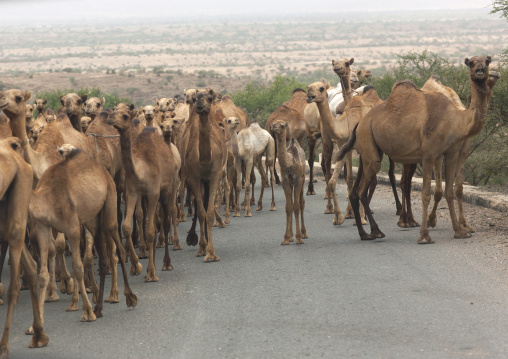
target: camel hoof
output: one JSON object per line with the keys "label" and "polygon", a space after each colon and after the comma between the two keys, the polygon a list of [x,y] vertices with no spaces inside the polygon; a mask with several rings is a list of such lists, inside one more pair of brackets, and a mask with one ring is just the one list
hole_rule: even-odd
{"label": "camel hoof", "polygon": [[252,213],[248,212],[249,213],[246,212],[244,216],[247,217],[252,217]]}
{"label": "camel hoof", "polygon": [[409,228],[409,224],[401,220],[399,220],[399,222],[397,224],[398,227],[403,228]]}
{"label": "camel hoof", "polygon": [[363,241],[370,240],[368,241],[372,240],[374,240],[377,238],[375,237],[370,234],[370,235],[366,233],[362,235],[361,234],[360,239]]}
{"label": "camel hoof", "polygon": [[159,278],[154,274],[156,273],[150,273],[152,274],[147,274],[145,277],[144,281],[147,282],[158,282],[159,280]]}
{"label": "camel hoof", "polygon": [[270,211],[276,211],[277,210],[275,205],[273,205],[270,209]]}
{"label": "camel hoof", "polygon": [[[156,248],[163,248],[165,246],[164,242],[158,242],[156,246]],[[171,241],[172,240],[169,240],[169,244],[172,244]]]}
{"label": "camel hoof", "polygon": [[341,225],[345,220],[345,216],[341,214],[337,214],[339,215],[335,215],[333,222],[333,225]]}
{"label": "camel hoof", "polygon": [[226,224],[230,224],[231,220],[230,222],[230,218],[226,218],[224,222]]}
{"label": "camel hoof", "polygon": [[302,237],[303,239],[307,239],[308,237],[309,236],[305,233],[307,232],[302,232]]}
{"label": "camel hoof", "polygon": [[281,244],[282,245],[289,245],[290,243],[289,239],[285,239]]}
{"label": "camel hoof", "polygon": [[47,346],[47,345],[49,342],[49,338],[43,331],[40,333],[34,333],[34,334],[31,341],[29,345],[30,348],[38,348]]}
{"label": "camel hoof", "polygon": [[78,311],[79,309],[77,305],[77,303],[71,303],[71,305],[69,305],[66,309],[67,312],[74,311]]}
{"label": "camel hoof", "polygon": [[256,211],[261,211],[262,210],[262,206],[258,206],[256,209]]}
{"label": "camel hoof", "polygon": [[218,256],[214,255],[207,254],[205,257],[204,262],[207,263],[212,262],[216,262],[220,261],[220,258]]}
{"label": "camel hoof", "polygon": [[170,264],[166,265],[166,264],[162,267],[162,271],[167,271],[174,270],[174,267]]}
{"label": "camel hoof", "polygon": [[233,214],[233,217],[240,217],[241,215],[241,214],[237,212]]}
{"label": "camel hoof", "polygon": [[34,333],[33,327],[32,326],[26,330],[25,333],[27,335],[33,335]]}
{"label": "camel hoof", "polygon": [[74,292],[74,282],[73,278],[68,278],[70,279],[62,280],[64,279],[61,280],[59,288],[61,293],[70,295],[71,294]]}
{"label": "camel hoof", "polygon": [[103,301],[114,304],[119,303],[119,300],[118,293],[112,293]]}
{"label": "camel hoof", "polygon": [[196,246],[198,243],[198,237],[196,233],[197,232],[189,232],[186,239],[186,242],[188,246]]}
{"label": "camel hoof", "polygon": [[45,300],[45,302],[52,302],[59,301],[59,297],[57,293],[56,292],[52,292],[50,295],[48,291]]}
{"label": "camel hoof", "polygon": [[145,249],[141,250],[140,248],[138,258],[140,259],[144,259],[148,258],[148,255]]}
{"label": "camel hoof", "polygon": [[418,239],[417,243],[420,244],[430,244],[435,242],[431,239],[429,234],[428,233],[424,234],[421,233]]}
{"label": "camel hoof", "polygon": [[316,195],[315,191],[307,191],[306,195]]}
{"label": "camel hoof", "polygon": [[304,244],[304,241],[301,239],[297,239],[296,243],[297,245],[300,244]]}
{"label": "camel hoof", "polygon": [[465,230],[463,228],[462,230],[456,231],[454,235],[454,238],[470,238],[471,236],[471,234]]}
{"label": "camel hoof", "polygon": [[384,233],[379,230],[380,229],[375,229],[375,230],[371,232],[371,236],[373,236],[375,238],[383,238],[385,237]]}
{"label": "camel hoof", "polygon": [[462,228],[466,230],[467,232],[471,233],[475,233],[475,230],[470,226],[466,224],[461,224]]}
{"label": "camel hoof", "polygon": [[125,294],[126,298],[126,303],[127,307],[136,307],[137,303],[137,296],[133,293],[132,292],[130,293]]}
{"label": "camel hoof", "polygon": [[90,322],[95,321],[97,317],[96,316],[94,312],[90,310],[91,311],[85,311],[81,318],[81,321],[84,322]]}
{"label": "camel hoof", "polygon": [[132,276],[136,276],[142,273],[142,264],[138,262],[135,264],[131,263],[130,274]]}
{"label": "camel hoof", "polygon": [[413,220],[411,220],[409,224],[411,228],[418,227],[420,227],[420,224],[417,222]]}
{"label": "camel hoof", "polygon": [[185,217],[181,217],[179,220],[179,222],[187,222],[187,218]]}
{"label": "camel hoof", "polygon": [[177,244],[176,242],[173,246],[173,251],[180,250],[182,250],[183,249],[179,242]]}
{"label": "camel hoof", "polygon": [[434,228],[437,224],[437,217],[429,217],[427,222],[428,226]]}

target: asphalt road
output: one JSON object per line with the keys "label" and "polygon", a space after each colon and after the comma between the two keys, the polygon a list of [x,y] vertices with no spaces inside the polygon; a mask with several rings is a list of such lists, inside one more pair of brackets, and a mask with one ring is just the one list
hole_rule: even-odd
{"label": "asphalt road", "polygon": [[[71,296],[60,295],[60,301],[46,304],[45,330],[50,337],[49,346],[39,349],[28,349],[29,337],[23,333],[31,323],[31,310],[28,291],[23,291],[15,311],[10,340],[11,358],[314,358],[508,358],[508,307],[507,274],[491,264],[486,257],[476,255],[470,241],[454,239],[450,223],[443,222],[430,232],[436,243],[431,245],[417,245],[418,229],[399,230],[391,193],[386,187],[378,189],[372,201],[375,217],[387,238],[363,243],[350,219],[338,228],[332,225],[332,215],[324,215],[323,184],[322,180],[317,185],[317,196],[306,196],[306,224],[309,237],[303,245],[281,246],[285,225],[284,197],[281,187],[276,188],[277,212],[269,212],[269,192],[265,192],[265,209],[249,218],[236,218],[224,229],[214,229],[214,245],[222,261],[205,265],[202,257],[196,257],[197,248],[185,246],[185,237],[191,221],[181,224],[178,229],[185,249],[171,254],[175,271],[161,272],[163,250],[157,251],[158,283],[143,282],[147,259],[142,260],[144,275],[129,278],[139,301],[137,308],[127,308],[122,293],[120,304],[105,304],[102,318],[92,323],[80,323],[81,312],[65,312]],[[345,206],[345,185],[338,188],[343,210]],[[4,323],[7,305],[0,306],[0,321]],[[8,267],[2,276],[8,279]],[[106,295],[110,290],[106,282]],[[417,208],[417,220],[421,216]]]}

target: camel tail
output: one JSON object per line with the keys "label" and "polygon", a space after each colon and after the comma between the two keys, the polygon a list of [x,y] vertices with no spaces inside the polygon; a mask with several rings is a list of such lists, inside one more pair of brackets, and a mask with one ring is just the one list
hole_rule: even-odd
{"label": "camel tail", "polygon": [[359,123],[357,123],[354,128],[348,141],[340,150],[338,154],[337,160],[339,161],[343,160],[347,153],[351,151],[352,150],[356,140],[356,130]]}

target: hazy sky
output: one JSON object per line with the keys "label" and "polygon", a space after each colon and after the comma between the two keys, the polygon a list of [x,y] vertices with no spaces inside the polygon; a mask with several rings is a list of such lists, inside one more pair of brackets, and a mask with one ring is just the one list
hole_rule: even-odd
{"label": "hazy sky", "polygon": [[[79,21],[105,20],[113,18],[128,18],[141,19],[155,16],[178,20],[190,20],[194,17],[205,18],[218,16],[222,17],[227,16],[233,21],[235,16],[266,15],[278,16],[300,14],[298,15],[351,11],[385,11],[427,9],[450,9],[483,8],[486,13],[493,0],[388,0],[362,0],[358,1],[344,0],[319,1],[301,0],[204,0],[94,0],[79,1],[71,0],[0,0],[0,12],[3,16],[2,22],[39,22],[50,23],[64,21]],[[321,6],[317,7],[312,4],[328,4],[329,8]]]}

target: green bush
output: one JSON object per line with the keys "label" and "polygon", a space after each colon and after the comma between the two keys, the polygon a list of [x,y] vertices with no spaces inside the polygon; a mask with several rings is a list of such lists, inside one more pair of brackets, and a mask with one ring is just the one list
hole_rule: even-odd
{"label": "green bush", "polygon": [[295,88],[301,88],[306,89],[307,85],[298,81],[293,77],[278,75],[267,85],[261,81],[253,81],[248,84],[244,90],[232,94],[232,99],[236,105],[242,108],[246,113],[250,120],[256,119],[263,128],[268,118],[281,104],[290,99]]}

